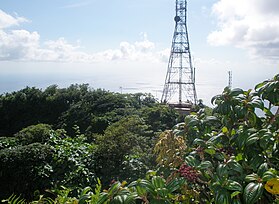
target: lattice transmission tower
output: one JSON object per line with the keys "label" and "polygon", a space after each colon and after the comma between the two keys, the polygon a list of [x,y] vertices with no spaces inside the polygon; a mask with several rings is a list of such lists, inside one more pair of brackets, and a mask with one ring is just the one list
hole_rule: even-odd
{"label": "lattice transmission tower", "polygon": [[195,71],[192,64],[192,60],[190,50],[187,25],[187,0],[176,0],[176,14],[174,19],[175,21],[175,28],[172,42],[171,51],[169,59],[167,72],[165,80],[164,88],[161,100],[162,103],[174,104],[178,104],[178,106],[184,104],[197,104],[197,98],[195,84]]}

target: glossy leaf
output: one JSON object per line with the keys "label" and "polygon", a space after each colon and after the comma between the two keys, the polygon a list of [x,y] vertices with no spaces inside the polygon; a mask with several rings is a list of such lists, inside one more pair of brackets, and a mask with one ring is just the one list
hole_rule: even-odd
{"label": "glossy leaf", "polygon": [[220,189],[216,192],[214,193],[216,193],[215,196],[215,202],[213,203],[218,204],[230,204],[230,195],[228,191],[224,189]]}
{"label": "glossy leaf", "polygon": [[211,148],[207,148],[209,149],[205,149],[204,152],[209,153],[207,154],[214,155],[216,153],[215,149]]}
{"label": "glossy leaf", "polygon": [[181,178],[178,179],[177,177],[176,179],[174,179],[169,183],[167,184],[166,188],[168,189],[169,193],[171,193],[175,191],[181,187],[185,182],[185,179]]}
{"label": "glossy leaf", "polygon": [[205,161],[201,162],[201,164],[197,167],[200,169],[208,169],[213,167],[212,163],[209,161]]}
{"label": "glossy leaf", "polygon": [[253,174],[248,175],[245,177],[245,181],[248,182],[255,181],[259,179],[259,176],[257,174],[253,173]]}
{"label": "glossy leaf", "polygon": [[246,143],[244,143],[248,146],[252,145],[258,141],[259,139],[259,137],[257,133],[256,133],[254,134],[253,134],[247,138]]}
{"label": "glossy leaf", "polygon": [[220,178],[227,177],[228,175],[228,170],[226,165],[224,164],[219,164],[216,170],[217,174]]}
{"label": "glossy leaf", "polygon": [[265,182],[271,179],[276,177],[276,176],[273,172],[269,171],[267,171],[263,173],[262,180]]}
{"label": "glossy leaf", "polygon": [[242,192],[243,189],[241,184],[237,182],[232,180],[228,180],[226,183],[225,188],[232,191],[237,191]]}
{"label": "glossy leaf", "polygon": [[258,169],[257,174],[261,177],[262,177],[264,173],[268,170],[268,164],[266,163],[264,163],[260,165]]}
{"label": "glossy leaf", "polygon": [[261,183],[252,183],[254,182],[250,183],[245,187],[243,194],[244,202],[246,204],[253,204],[262,196],[264,188],[263,189],[263,184]]}
{"label": "glossy leaf", "polygon": [[243,90],[239,88],[236,88],[232,90],[231,91],[230,95],[232,96],[236,96],[240,94],[243,94],[245,92]]}
{"label": "glossy leaf", "polygon": [[231,159],[231,160],[228,161],[228,166],[229,166],[231,170],[238,172],[241,174],[243,173],[243,167],[236,161]]}
{"label": "glossy leaf", "polygon": [[185,159],[186,163],[190,166],[193,166],[194,167],[199,165],[199,162],[195,157],[191,156],[187,156]]}

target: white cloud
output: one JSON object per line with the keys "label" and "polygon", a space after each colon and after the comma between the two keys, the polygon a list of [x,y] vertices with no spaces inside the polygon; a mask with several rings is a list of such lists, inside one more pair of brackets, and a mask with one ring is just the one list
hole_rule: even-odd
{"label": "white cloud", "polygon": [[131,43],[125,41],[120,43],[119,48],[114,49],[110,49],[96,53],[87,53],[80,50],[79,42],[76,46],[68,42],[62,37],[57,40],[51,40],[44,42],[40,42],[40,36],[38,32],[30,32],[26,30],[8,30],[4,29],[13,25],[17,25],[28,20],[22,17],[13,17],[0,10],[0,61],[41,61],[64,62],[96,62],[105,61],[126,60],[147,61],[145,60],[158,61],[162,61],[162,52],[158,51],[155,51],[155,44],[147,39],[147,33],[142,33],[142,40]]}
{"label": "white cloud", "polygon": [[153,50],[155,47],[154,43],[146,39],[142,40],[144,41],[138,41],[134,43],[130,43],[125,41],[120,43],[119,48],[117,49],[112,49],[101,52],[96,54],[97,58],[101,60],[135,60],[139,61],[144,60],[142,61],[151,60],[153,61],[157,59],[157,53]]}
{"label": "white cloud", "polygon": [[160,62],[161,61],[167,63],[169,60],[170,53],[171,49],[169,48],[167,48],[163,50],[158,53],[159,55]]}
{"label": "white cloud", "polygon": [[28,22],[28,20],[22,17],[17,17],[19,16],[14,17],[6,13],[0,9],[0,29],[8,28],[9,27],[18,25],[23,22]]}
{"label": "white cloud", "polygon": [[147,37],[147,34],[145,33],[141,33],[142,37],[143,37],[143,41],[137,42],[135,42],[136,49],[140,50],[140,52],[146,53],[150,52],[155,48],[155,44],[154,43],[149,41]]}
{"label": "white cloud", "polygon": [[37,32],[33,32],[31,33],[25,30],[14,30],[8,33],[2,30],[0,30],[0,60],[15,60],[25,58],[30,55],[32,55],[32,52],[38,49],[39,45],[39,40],[40,36]]}
{"label": "white cloud", "polygon": [[220,0],[212,6],[213,13],[217,16],[219,28],[208,35],[208,42],[212,45],[226,45],[231,44],[237,47],[247,49],[252,57],[262,57],[268,59],[279,60],[279,0],[233,0],[235,1],[227,0]]}

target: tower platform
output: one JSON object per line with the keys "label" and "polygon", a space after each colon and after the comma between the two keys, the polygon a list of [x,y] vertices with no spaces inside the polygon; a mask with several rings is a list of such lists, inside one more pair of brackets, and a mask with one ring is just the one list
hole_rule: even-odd
{"label": "tower platform", "polygon": [[171,103],[167,104],[170,105],[168,106],[178,111],[180,115],[189,115],[193,108],[193,106],[194,104],[190,102],[187,102],[183,103]]}

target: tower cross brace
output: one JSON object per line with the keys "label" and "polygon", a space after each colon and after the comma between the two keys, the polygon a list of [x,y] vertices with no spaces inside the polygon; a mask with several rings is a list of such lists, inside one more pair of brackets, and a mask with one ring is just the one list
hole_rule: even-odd
{"label": "tower cross brace", "polygon": [[192,60],[190,50],[188,34],[187,25],[187,0],[176,0],[176,14],[174,19],[175,21],[175,28],[172,41],[171,51],[169,59],[168,66],[161,102],[165,103],[174,104],[197,104],[197,98],[195,84],[195,71],[192,64]]}

